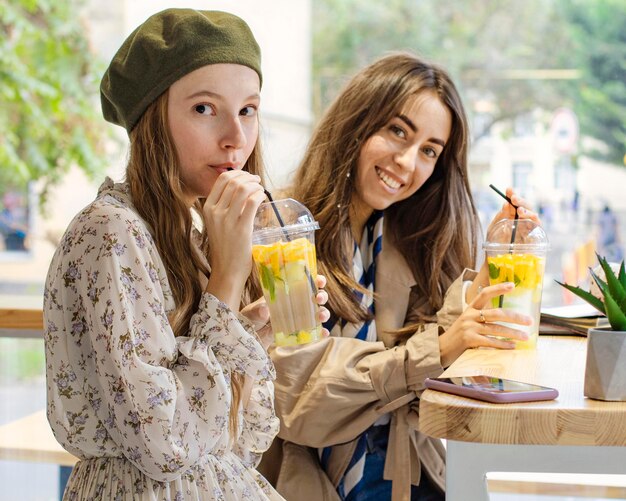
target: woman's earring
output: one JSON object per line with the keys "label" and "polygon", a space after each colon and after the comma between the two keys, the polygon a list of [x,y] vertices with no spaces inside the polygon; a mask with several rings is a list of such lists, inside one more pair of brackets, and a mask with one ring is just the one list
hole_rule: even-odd
{"label": "woman's earring", "polygon": [[346,175],[347,178],[350,178],[351,174],[349,171]]}

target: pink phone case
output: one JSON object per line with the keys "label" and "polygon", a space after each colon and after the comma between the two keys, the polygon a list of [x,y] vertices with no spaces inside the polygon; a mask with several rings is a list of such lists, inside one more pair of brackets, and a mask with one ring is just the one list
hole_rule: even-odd
{"label": "pink phone case", "polygon": [[[497,391],[490,391],[486,389],[481,389],[463,386],[458,385],[435,378],[427,378],[425,381],[425,387],[453,394],[476,399],[493,403],[529,402],[532,401],[551,400],[558,397],[558,390],[551,388],[532,385],[535,389],[523,391],[513,391],[509,392]],[[514,383],[527,384],[531,384],[517,381],[507,380]]]}

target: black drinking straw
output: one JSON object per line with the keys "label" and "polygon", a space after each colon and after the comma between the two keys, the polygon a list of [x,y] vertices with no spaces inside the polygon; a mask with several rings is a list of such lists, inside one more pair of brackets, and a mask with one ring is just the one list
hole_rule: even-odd
{"label": "black drinking straw", "polygon": [[[268,190],[264,188],[264,192],[270,203],[276,216],[281,228],[285,228],[284,227],[284,222],[281,217],[279,212],[275,204],[271,194]],[[287,241],[291,240],[289,236],[285,230],[283,229],[282,232]]]}
{"label": "black drinking straw", "polygon": [[[514,221],[510,243],[512,245],[515,241],[517,225],[516,221],[519,219],[518,211],[518,207],[512,203],[511,199],[499,190],[492,184],[488,185],[491,188],[508,202],[515,210],[515,214]],[[509,252],[512,253],[512,246]]]}
{"label": "black drinking straw", "polygon": [[[510,243],[509,253],[512,254],[513,252],[513,246],[516,237],[517,221],[519,219],[518,212],[518,206],[512,203],[511,199],[503,193],[492,184],[488,185],[491,188],[508,202],[515,210],[515,214]],[[503,298],[502,294],[499,298],[499,307],[501,308],[503,304]]]}

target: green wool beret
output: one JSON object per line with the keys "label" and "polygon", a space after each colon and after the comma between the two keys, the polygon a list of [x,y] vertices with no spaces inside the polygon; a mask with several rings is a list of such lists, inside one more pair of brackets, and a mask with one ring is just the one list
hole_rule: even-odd
{"label": "green wool beret", "polygon": [[237,16],[224,12],[187,9],[167,9],[152,16],[132,32],[116,53],[104,75],[100,87],[103,115],[106,120],[123,127],[130,133],[149,105],[175,82],[187,74],[206,65],[221,63],[242,64],[256,71],[262,81],[260,49],[248,25]]}

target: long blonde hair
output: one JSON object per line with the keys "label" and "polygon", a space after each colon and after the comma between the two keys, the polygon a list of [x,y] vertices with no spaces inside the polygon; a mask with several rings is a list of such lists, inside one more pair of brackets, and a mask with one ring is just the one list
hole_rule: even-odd
{"label": "long blonde hair", "polygon": [[399,113],[408,99],[423,92],[435,92],[451,113],[452,123],[450,136],[431,176],[414,195],[385,209],[386,230],[389,238],[406,260],[416,280],[417,291],[425,300],[426,309],[425,320],[441,307],[445,291],[464,268],[474,266],[476,258],[477,215],[469,187],[467,171],[468,123],[460,97],[448,74],[441,68],[404,52],[383,57],[358,73],[335,99],[317,126],[295,176],[290,192],[311,210],[321,225],[316,241],[321,274],[326,275],[330,309],[337,316],[351,322],[362,321],[372,316],[361,307],[353,291],[361,289],[351,273],[353,248],[349,215],[349,205],[355,188],[356,168],[362,145]]}
{"label": "long blonde hair", "polygon": [[[175,311],[169,316],[174,336],[182,336],[187,334],[192,315],[197,311],[203,291],[198,274],[209,278],[210,271],[197,252],[192,241],[192,209],[202,218],[202,201],[197,201],[191,210],[184,201],[184,187],[181,180],[179,163],[174,143],[168,125],[168,92],[166,91],[148,107],[130,134],[130,156],[126,171],[126,180],[129,185],[132,202],[140,215],[149,225],[160,256],[164,264],[175,305]],[[233,396],[230,415],[232,434],[237,428],[237,415],[241,397],[242,379],[233,373],[231,380]],[[263,166],[258,140],[244,169],[263,177]],[[261,295],[257,281],[251,275],[246,286],[245,298],[254,298]],[[200,249],[208,253],[208,239],[203,226],[200,236]]]}

